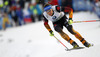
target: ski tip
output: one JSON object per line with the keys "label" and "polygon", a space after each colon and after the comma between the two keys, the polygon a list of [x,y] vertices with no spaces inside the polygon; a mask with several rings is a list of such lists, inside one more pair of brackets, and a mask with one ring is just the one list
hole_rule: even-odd
{"label": "ski tip", "polygon": [[95,46],[93,45],[95,44],[89,44],[91,45],[87,48],[91,47]]}
{"label": "ski tip", "polygon": [[94,46],[94,44],[91,45]]}
{"label": "ski tip", "polygon": [[64,49],[67,51],[72,51],[69,49]]}

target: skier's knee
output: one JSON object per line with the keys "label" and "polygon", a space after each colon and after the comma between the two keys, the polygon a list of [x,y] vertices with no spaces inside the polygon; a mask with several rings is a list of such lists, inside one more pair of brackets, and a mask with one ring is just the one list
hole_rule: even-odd
{"label": "skier's knee", "polygon": [[69,26],[67,27],[69,28],[67,28],[70,33],[74,35],[76,34],[71,25]]}

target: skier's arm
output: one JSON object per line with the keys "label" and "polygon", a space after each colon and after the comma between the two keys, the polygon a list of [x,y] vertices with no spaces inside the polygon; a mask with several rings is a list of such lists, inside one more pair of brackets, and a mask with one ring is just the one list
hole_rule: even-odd
{"label": "skier's arm", "polygon": [[44,22],[44,25],[49,32],[50,32],[50,36],[54,36],[54,34],[50,27],[48,23],[48,21],[43,15],[44,19],[43,18]]}
{"label": "skier's arm", "polygon": [[49,31],[51,31],[51,29],[48,23],[48,20],[43,16],[45,18],[43,19],[45,28]]}
{"label": "skier's arm", "polygon": [[56,9],[59,13],[60,11],[67,12],[69,13],[69,19],[72,19],[73,15],[73,9],[68,7],[66,7],[56,6]]}

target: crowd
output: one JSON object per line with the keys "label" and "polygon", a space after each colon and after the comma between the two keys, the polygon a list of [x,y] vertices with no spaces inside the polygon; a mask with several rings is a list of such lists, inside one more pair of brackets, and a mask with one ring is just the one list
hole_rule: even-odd
{"label": "crowd", "polygon": [[42,11],[43,13],[42,7],[44,6],[40,6],[43,4],[41,3],[37,0],[34,2],[34,0],[33,1],[33,2],[30,0],[0,0],[0,29],[1,29],[5,30],[7,27],[20,26],[24,25],[28,23],[36,22],[37,21],[41,21],[42,19]]}
{"label": "crowd", "polygon": [[73,8],[74,12],[81,11],[88,11],[96,13],[96,14],[100,19],[100,0],[50,0],[49,3],[53,5],[57,5],[70,7]]}
{"label": "crowd", "polygon": [[[54,5],[65,6],[73,8],[74,12],[76,11],[80,11],[83,10],[87,11],[87,10],[91,12],[95,12],[99,17],[100,19],[100,0],[0,0],[0,31],[1,29],[5,30],[7,27],[20,26],[24,25],[28,23],[33,23],[39,21],[41,21],[42,20],[43,6],[45,3],[50,3],[48,4]],[[82,5],[82,6],[78,6],[81,5]],[[83,6],[84,5],[84,8]]]}

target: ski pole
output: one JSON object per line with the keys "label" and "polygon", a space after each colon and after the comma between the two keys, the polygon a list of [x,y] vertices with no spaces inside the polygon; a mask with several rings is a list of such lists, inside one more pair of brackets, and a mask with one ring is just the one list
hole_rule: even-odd
{"label": "ski pole", "polygon": [[73,23],[77,23],[88,22],[95,22],[100,21],[100,20],[89,20],[85,21],[73,21]]}
{"label": "ski pole", "polygon": [[68,51],[69,50],[58,38],[54,36],[54,38],[55,38],[67,49],[64,49]]}

